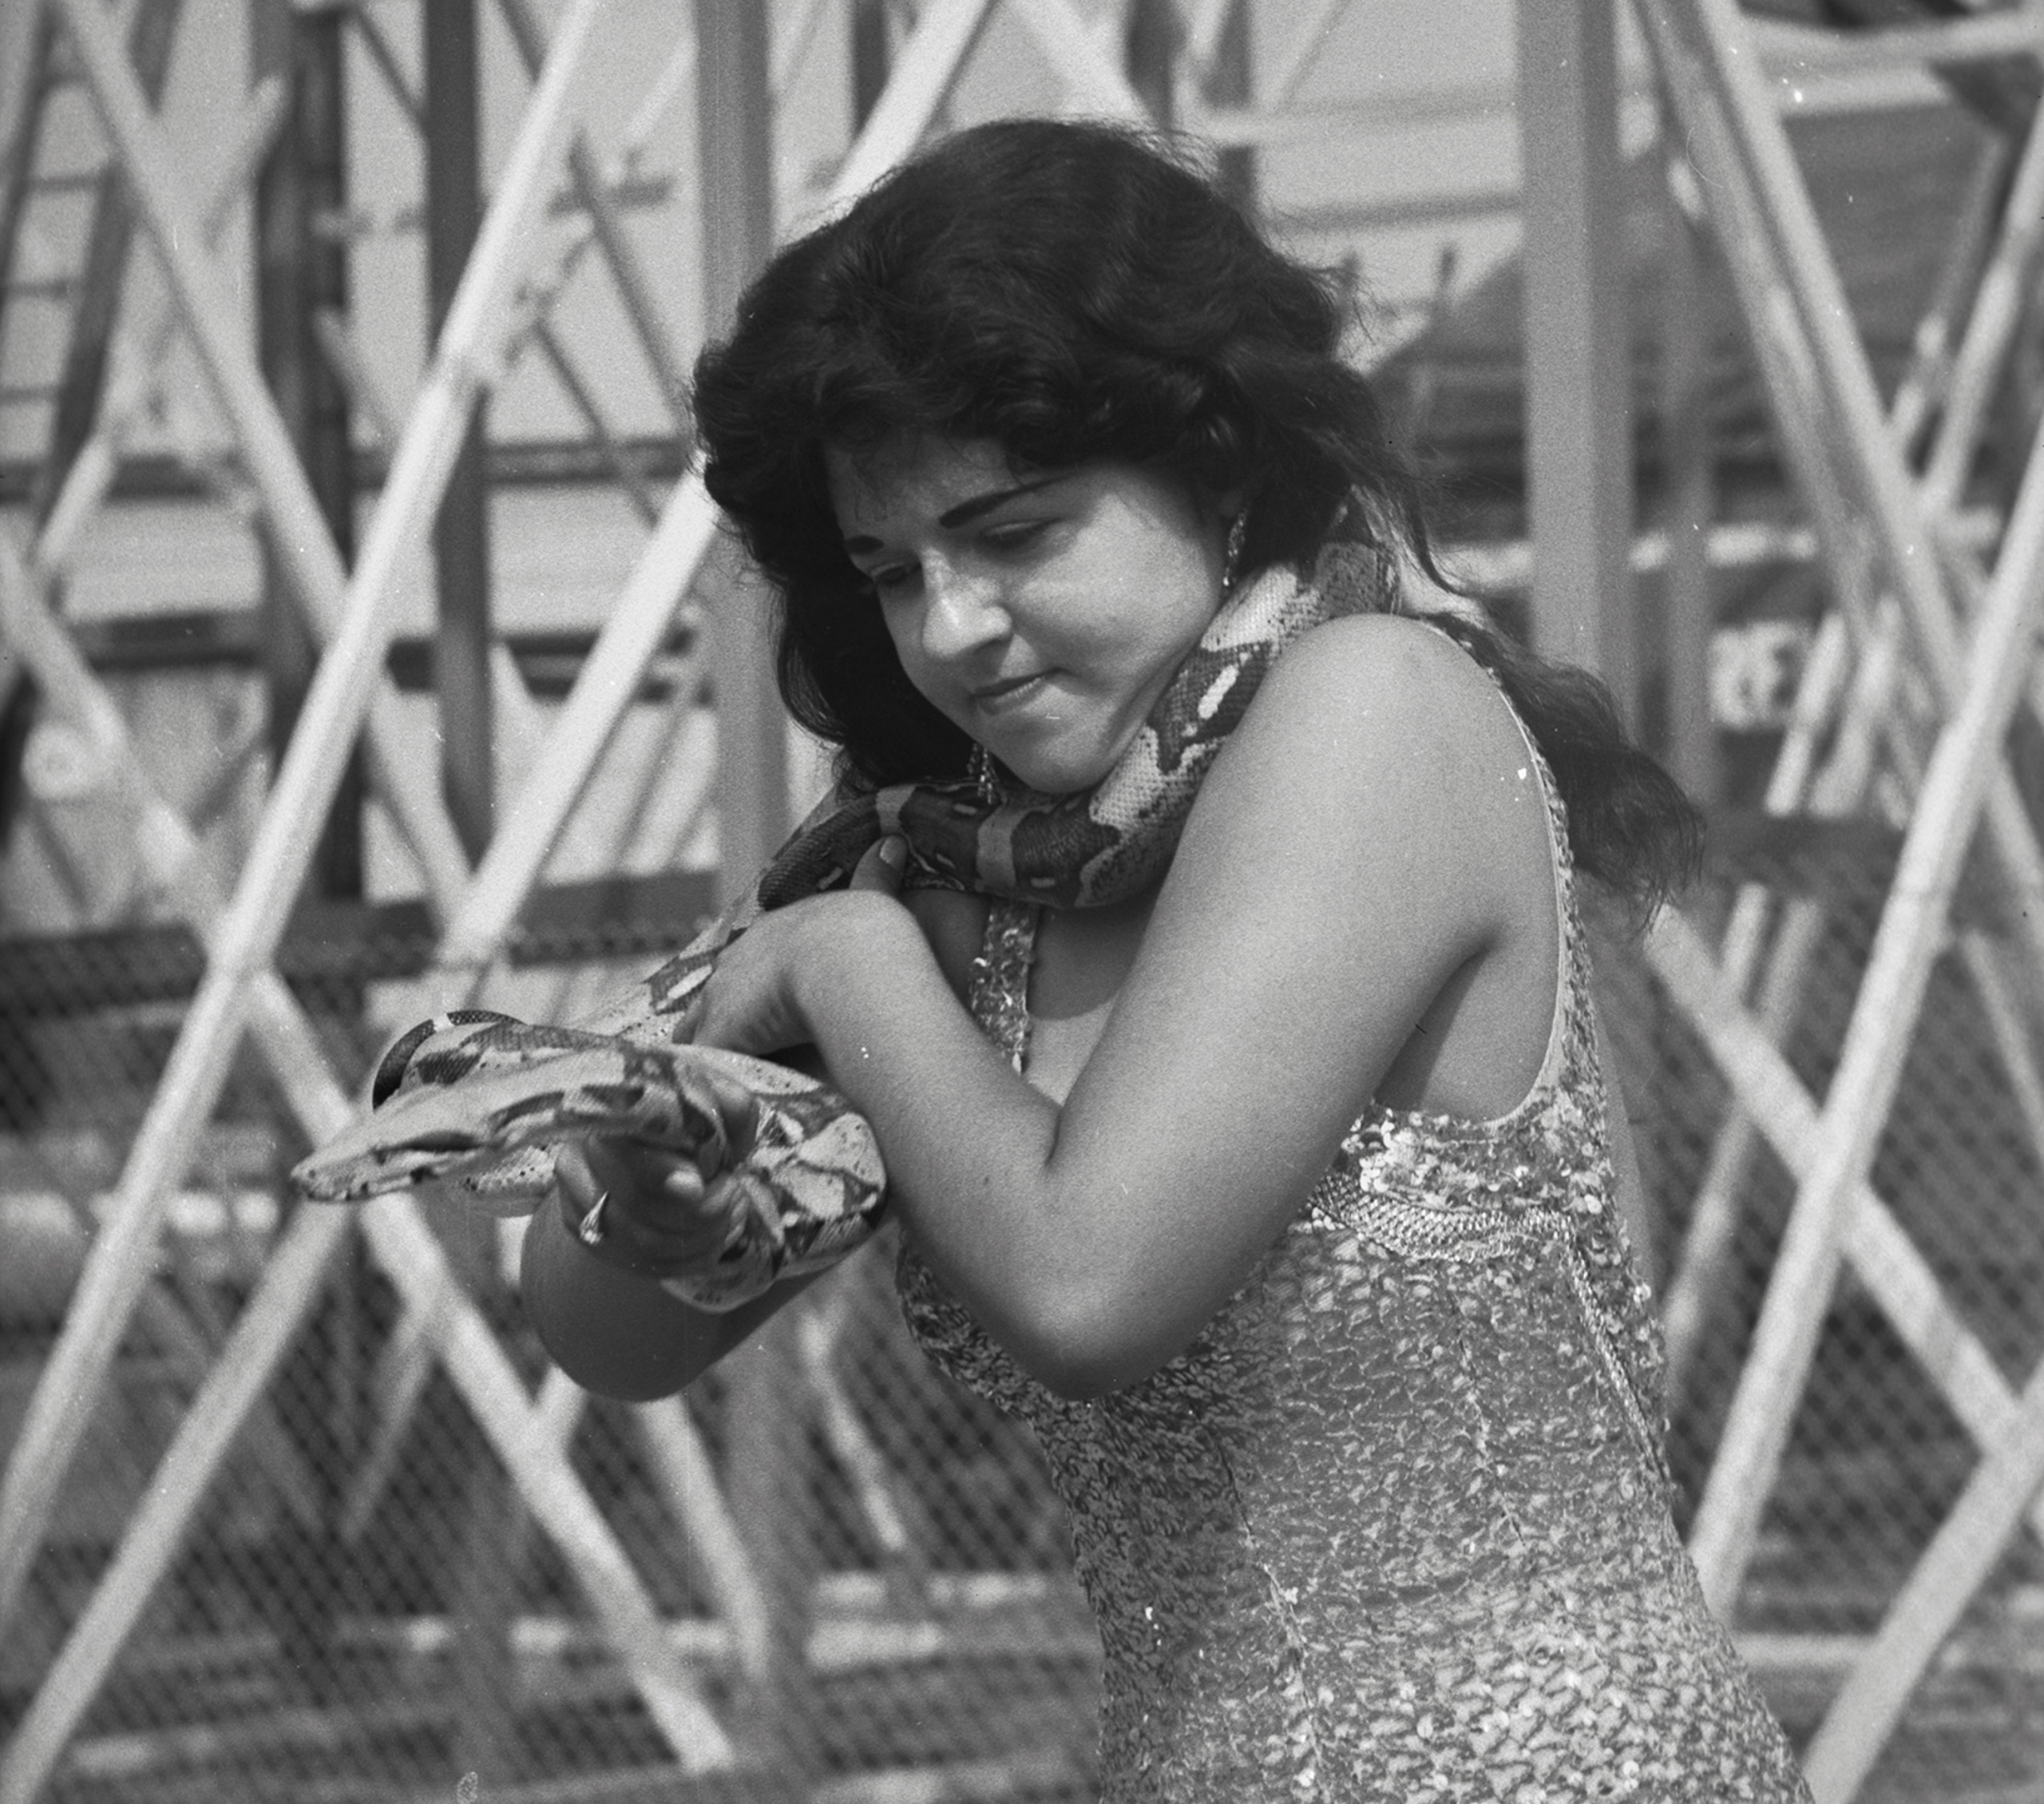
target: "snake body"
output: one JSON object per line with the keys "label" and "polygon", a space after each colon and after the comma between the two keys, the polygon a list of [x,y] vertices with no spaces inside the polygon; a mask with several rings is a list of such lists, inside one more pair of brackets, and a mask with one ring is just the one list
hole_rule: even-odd
{"label": "snake body", "polygon": [[774,1063],[689,1043],[700,997],[720,953],[763,910],[846,886],[863,854],[885,835],[901,835],[909,847],[905,886],[953,888],[1061,907],[1102,904],[1136,893],[1166,868],[1205,772],[1278,655],[1324,619],[1396,605],[1397,565],[1369,545],[1338,543],[1324,555],[1311,582],[1278,567],[1228,598],[1112,771],[1091,791],[987,801],[970,781],[940,780],[835,796],[801,826],[745,897],[605,1014],[574,1027],[544,1026],[474,1009],[423,1021],[392,1045],[372,1079],[370,1114],[299,1164],[293,1181],[309,1199],[347,1203],[426,1182],[454,1188],[493,1214],[528,1212],[552,1186],[552,1145],[592,1134],[631,1138],[734,1178],[724,1247],[708,1268],[665,1282],[702,1307],[731,1308],[778,1279],[832,1263],[872,1232],[885,1203],[885,1175],[870,1127],[830,1087]]}
{"label": "snake body", "polygon": [[526,1023],[493,1011],[465,1009],[418,1023],[386,1053],[371,1084],[374,1112],[299,1165],[293,1178],[310,1200],[347,1203],[428,1182],[457,1188],[492,1214],[525,1214],[541,1202],[553,1183],[550,1146],[581,1135],[629,1139],[691,1160],[707,1174],[727,1173],[725,1241],[711,1265],[675,1283],[688,1301],[711,1309],[734,1307],[778,1279],[834,1263],[871,1233],[884,1192],[884,1172],[869,1127],[826,1086],[776,1063],[714,1048],[657,1043],[585,1029]]}

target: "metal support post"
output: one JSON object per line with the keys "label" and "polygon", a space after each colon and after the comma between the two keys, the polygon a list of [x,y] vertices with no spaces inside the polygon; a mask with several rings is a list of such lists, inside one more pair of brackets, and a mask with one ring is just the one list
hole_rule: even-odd
{"label": "metal support post", "polygon": [[[70,335],[54,405],[50,439],[37,480],[32,510],[38,521],[46,518],[73,461],[92,429],[101,397],[109,345],[125,290],[135,221],[118,169],[110,165],[101,172],[92,205],[92,220],[84,261],[77,276],[77,303],[70,316]],[[153,107],[159,104],[167,76],[183,0],[143,0],[129,18],[127,51],[138,85]]]}
{"label": "metal support post", "polygon": [[[541,206],[566,128],[568,101],[599,0],[582,0],[568,15],[492,214],[484,245],[444,337],[462,351],[456,367],[436,371],[405,437],[335,640],[321,664],[232,900],[207,921],[214,931],[206,977],[186,1017],[161,1083],[139,1128],[115,1195],[0,1483],[0,1620],[11,1610],[138,1291],[146,1281],[169,1187],[184,1170],[244,1030],[277,989],[273,956],[359,722],[379,681],[396,576],[438,492],[477,377],[468,360],[487,354],[532,215]],[[222,347],[216,347],[222,388],[255,459],[275,465],[279,498],[311,517],[299,541],[279,522],[278,541],[307,561],[306,589],[328,600],[323,561],[335,556],[266,393]],[[151,136],[96,0],[62,0],[73,37],[84,51],[106,116],[124,152],[142,150]],[[172,224],[187,213],[166,170],[127,156],[168,265],[180,274],[180,305],[196,335],[219,327],[196,266],[176,261]],[[291,1090],[312,1076],[283,1059],[278,1073]],[[200,236],[196,227],[185,236],[188,255]]]}
{"label": "metal support post", "polygon": [[[347,396],[321,353],[315,323],[323,310],[345,311],[348,301],[347,259],[343,249],[316,229],[320,217],[339,216],[347,202],[342,19],[337,12],[307,13],[279,0],[261,0],[252,10],[252,61],[257,75],[287,82],[290,101],[286,126],[257,178],[255,201],[259,351],[264,377],[302,462],[318,506],[343,564],[352,560],[354,541],[351,414]],[[262,638],[269,705],[269,743],[274,762],[282,760],[318,656],[318,640],[267,544]],[[361,819],[365,783],[358,756],[344,777],[317,855],[313,888],[324,897],[359,897],[362,893]]]}
{"label": "metal support post", "polygon": [[1704,304],[1705,245],[1670,184],[1663,184],[1660,387],[1662,511],[1669,545],[1663,578],[1660,665],[1665,747],[1670,767],[1695,800],[1707,805],[1718,799],[1721,761],[1710,704],[1709,647],[1717,612],[1706,540],[1715,513],[1715,487]]}
{"label": "metal support post", "polygon": [[1586,667],[1607,683],[1626,722],[1639,725],[1638,675],[1628,549],[1633,526],[1630,335],[1618,149],[1616,45],[1613,0],[1547,0],[1517,7],[1519,113],[1522,147],[1526,473],[1534,562],[1531,589],[1532,642],[1541,654]]}
{"label": "metal support post", "polygon": [[[702,196],[703,316],[711,335],[727,330],[743,288],[765,260],[773,242],[772,157],[765,17],[741,0],[696,0],[699,164]],[[729,559],[719,572],[716,609],[709,623],[712,678],[717,706],[720,767],[720,860],[727,890],[747,882],[784,839],[787,828],[785,715],[773,681],[768,597],[756,580]]]}
{"label": "metal support post", "polygon": [[[1229,0],[1202,81],[1202,102],[1206,108],[1252,109],[1255,101],[1253,57],[1252,12],[1250,0]],[[1251,147],[1238,145],[1224,149],[1218,153],[1215,173],[1220,186],[1244,211],[1254,214],[1258,204],[1256,153]]]}
{"label": "metal support post", "polygon": [[[806,1421],[787,1310],[727,1364],[727,1486],[764,1605],[764,1658],[746,1690],[737,1715],[737,1738],[750,1758],[803,1790],[820,1777],[821,1755],[805,1658],[814,1553],[806,1452]],[[743,0],[695,0],[698,143],[702,211],[703,317],[711,335],[727,330],[743,290],[770,253],[773,236],[769,57],[764,12]],[[785,714],[773,679],[768,593],[748,565],[729,549],[718,560],[707,632],[717,734],[720,892],[727,902],[741,894],[787,832]]]}
{"label": "metal support post", "polygon": [[[435,676],[441,720],[441,773],[450,810],[470,860],[479,858],[490,837],[494,811],[494,759],[489,651],[492,636],[489,499],[484,466],[487,402],[479,393],[473,404],[459,454],[448,475],[433,530],[437,608]],[[426,268],[430,334],[438,339],[474,244],[481,213],[476,0],[440,0],[422,9],[426,81]]]}
{"label": "metal support post", "polygon": [[1173,0],[1132,0],[1123,26],[1123,62],[1128,82],[1155,125],[1165,131],[1173,129],[1176,112],[1175,81],[1181,28]]}

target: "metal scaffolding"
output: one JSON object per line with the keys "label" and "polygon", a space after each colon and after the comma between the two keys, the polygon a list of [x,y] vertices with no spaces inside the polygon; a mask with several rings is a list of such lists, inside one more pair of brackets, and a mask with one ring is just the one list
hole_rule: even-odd
{"label": "metal scaffolding", "polygon": [[[1647,942],[1651,965],[1708,1044],[1736,1098],[1674,1283],[1671,1311],[1697,1310],[1756,1130],[1794,1174],[1795,1196],[1690,1536],[1707,1595],[1722,1615],[1733,1614],[1844,1261],[1979,1443],[1981,1457],[1963,1493],[1856,1661],[1806,1754],[1812,1790],[1828,1804],[1851,1798],[1875,1766],[1918,1682],[2026,1516],[2044,1523],[2044,1370],[2017,1391],[1869,1180],[1937,959],[1955,942],[2032,1136],[2044,1128],[2034,1007],[2044,961],[2044,868],[2034,825],[2007,763],[2010,723],[2038,699],[2034,646],[2044,602],[2044,460],[2031,448],[1990,559],[1959,541],[1952,520],[1975,460],[1985,402],[2009,354],[2023,295],[2034,287],[2044,137],[2034,124],[2001,194],[2000,222],[1950,362],[1916,372],[1930,391],[1885,412],[1762,66],[1753,26],[1728,0],[1642,0],[1639,10],[1679,136],[1674,142],[1733,281],[1788,457],[1822,542],[1831,600],[1827,656],[1812,660],[1792,734],[1766,799],[1771,811],[1841,816],[1886,804],[1906,832],[1829,1084],[1819,1101],[1778,1050],[1800,1008],[1820,909],[1743,894],[1717,956],[1682,915],[1664,914]],[[1999,56],[2034,61],[2044,47],[2044,14],[2029,6],[1992,17],[1855,33],[1830,54],[1947,67]],[[2012,925],[2006,941],[1953,920],[1961,866],[1981,836]],[[1919,474],[1910,457],[1927,419],[1934,422]]]}
{"label": "metal scaffolding", "polygon": [[[205,950],[0,1478],[0,1643],[16,1631],[131,1324],[172,1351],[188,1394],[140,1501],[32,1691],[0,1760],[0,1804],[27,1804],[61,1780],[65,1756],[232,1458],[259,1463],[302,1521],[326,1512],[274,1387],[345,1257],[360,1248],[397,1299],[373,1387],[378,1414],[334,1515],[350,1541],[389,1497],[430,1386],[450,1384],[509,1481],[473,1516],[520,1545],[531,1527],[657,1744],[642,1766],[662,1780],[763,1766],[794,1794],[852,1799],[1083,1790],[1064,1756],[953,1763],[923,1790],[893,1766],[830,1777],[811,1704],[819,1674],[929,1647],[922,1616],[1034,1596],[1028,1574],[933,1570],[926,1524],[891,1477],[835,1350],[863,1330],[855,1291],[826,1296],[735,1363],[719,1445],[681,1398],[629,1416],[632,1456],[688,1550],[709,1608],[680,1621],[577,1458],[588,1401],[557,1371],[535,1379],[492,1311],[492,1247],[382,1198],[359,1211],[302,1210],[281,1229],[230,1322],[164,1266],[165,1217],[245,1048],[306,1141],[324,1141],[352,1117],[354,1079],[281,952],[356,759],[416,863],[432,914],[426,1000],[450,1008],[489,997],[505,977],[524,916],[629,711],[680,632],[664,737],[689,800],[715,806],[723,873],[743,879],[790,815],[790,738],[771,685],[761,613],[686,474],[662,493],[643,448],[609,420],[553,310],[585,264],[602,271],[677,444],[686,448],[686,357],[620,199],[638,148],[679,93],[692,97],[704,316],[711,330],[786,224],[766,134],[825,2],[695,1],[608,157],[587,128],[590,68],[608,28],[599,0],[568,0],[549,30],[529,0],[498,0],[495,19],[530,81],[515,141],[476,220],[461,97],[467,0],[436,18],[428,93],[416,91],[373,6],[283,6],[244,114],[205,169],[177,150],[157,112],[179,8],[133,0],[124,31],[102,0],[0,8],[0,299],[61,295],[65,351],[48,374],[52,431],[22,541],[0,533],[0,696],[23,680],[89,750],[154,891]],[[1701,709],[1712,609],[1695,283],[1713,256],[1728,274],[1820,553],[1828,609],[1765,806],[1786,821],[1880,816],[1901,839],[1828,1087],[1820,1094],[1786,1055],[1807,1006],[1824,910],[1754,886],[1742,890],[1716,934],[1666,912],[1644,942],[1658,993],[1705,1048],[1733,1100],[1683,1211],[1685,1234],[1665,1306],[1678,1385],[1713,1329],[1751,1178],[1764,1148],[1793,1175],[1793,1199],[1693,1525],[1692,1547],[1714,1607],[1733,1620],[1841,1270],[1874,1298],[1977,1445],[1980,1457],[1876,1629],[1856,1645],[1808,1758],[1823,1804],[1844,1804],[1865,1781],[1936,1655],[2015,1536],[2044,1536],[2044,1366],[2017,1384],[1871,1177],[1935,964],[1950,952],[2043,1161],[2044,860],[2009,729],[2043,697],[2044,462],[2032,453],[1990,525],[1961,521],[1987,410],[2025,322],[2034,322],[2044,129],[1984,160],[1916,358],[1884,406],[1764,70],[1904,65],[1976,74],[2044,57],[2044,10],[2024,4],[1936,23],[1764,35],[1729,0],[1636,0],[1662,112],[1671,743],[1685,769],[1713,756]],[[279,628],[275,776],[239,868],[224,882],[63,617],[61,599],[175,343],[198,358],[231,445],[192,461],[258,530],[310,677]],[[1610,680],[1638,718],[1614,0],[1522,6],[1519,59],[1535,639]],[[855,129],[820,207],[842,205],[937,129],[996,18],[1024,34],[1071,110],[1211,129],[1252,194],[1257,145],[1301,129],[1288,109],[1348,9],[1345,0],[1295,8],[1293,30],[1262,71],[1247,1],[856,0],[850,19]],[[449,781],[414,757],[389,671],[406,586],[439,533],[444,572],[482,573],[485,405],[528,349],[552,374],[648,533],[563,701],[543,711],[488,603],[444,580],[441,702]],[[291,30],[351,34],[444,176],[430,363],[402,417],[374,391],[343,286],[286,280],[318,211],[271,191],[282,325],[246,335],[215,247],[266,166],[304,176],[319,101]],[[53,192],[38,160],[49,97],[82,85],[104,149],[79,267],[37,266],[34,214]],[[813,1441],[844,1477],[877,1576],[824,1570],[801,1476]],[[1954,914],[1962,866],[1976,838],[2009,926],[1993,932]],[[352,545],[347,413],[388,472]],[[121,304],[131,244],[146,245],[161,283]],[[853,1651],[825,1655],[826,1593],[850,1604]],[[525,1618],[468,1634],[513,1647]]]}
{"label": "metal scaffolding", "polygon": [[[309,1141],[329,1137],[355,1107],[313,1025],[275,967],[278,947],[358,735],[369,751],[370,780],[417,857],[442,927],[434,984],[450,1003],[481,994],[531,890],[675,617],[715,535],[715,513],[692,474],[676,483],[565,703],[525,762],[533,775],[472,871],[446,805],[401,754],[383,672],[407,561],[434,527],[480,406],[524,337],[545,339],[545,311],[585,242],[601,251],[671,406],[683,406],[674,348],[606,199],[611,180],[577,133],[580,73],[604,9],[576,0],[545,44],[523,0],[505,0],[505,18],[537,73],[517,138],[439,323],[427,377],[404,422],[354,569],[347,571],[249,346],[237,340],[208,228],[237,190],[224,180],[208,208],[156,121],[137,64],[97,0],[9,11],[34,52],[10,61],[8,211],[33,189],[37,115],[54,56],[69,50],[105,129],[110,191],[129,197],[168,282],[175,317],[114,355],[122,372],[98,410],[99,455],[68,457],[68,483],[26,550],[0,543],[0,614],[10,656],[97,753],[135,823],[148,870],[206,946],[206,971],[121,1174],[0,1481],[0,1625],[11,1620],[132,1314],[150,1291],[165,1210],[245,1036],[259,1052]],[[430,1360],[444,1367],[497,1452],[524,1508],[553,1542],[683,1774],[730,1765],[734,1742],[667,1636],[654,1604],[568,1455],[580,1398],[557,1373],[532,1394],[410,1198],[394,1198],[358,1213],[303,1210],[291,1219],[204,1377],[115,1554],[0,1758],[0,1798],[28,1799],[42,1790],[186,1535],[191,1522],[356,1228],[404,1302],[390,1440]],[[64,557],[107,490],[120,435],[172,329],[199,350],[271,549],[324,648],[232,892],[211,886],[184,820],[158,794],[111,700],[77,653],[50,604]],[[770,232],[752,132],[768,105],[759,9],[699,0],[695,34],[713,307],[727,310]],[[778,1695],[788,1653],[687,1413],[675,1402],[640,1412],[646,1441],[685,1533],[709,1565],[739,1668]],[[787,812],[781,721],[754,630],[742,620],[710,623],[719,652],[722,819],[739,853],[771,845]],[[933,0],[916,18],[824,204],[839,205],[917,143],[950,91],[985,23],[992,0]],[[1127,81],[1065,0],[1015,0],[1032,34],[1089,106],[1135,113]],[[499,735],[535,740],[537,720],[506,648],[483,636],[492,700],[451,732],[494,714]],[[587,215],[587,230],[551,268],[534,264],[539,224],[564,172]],[[279,121],[277,93],[259,89],[234,174],[244,180]],[[751,196],[728,240],[729,196],[711,182],[732,182]],[[810,1353],[806,1378],[829,1400],[824,1362]],[[348,20],[377,46],[374,15],[351,9]],[[324,336],[346,346],[345,321],[326,318]],[[557,342],[548,353],[571,385],[572,368]],[[160,68],[169,19],[149,38]]]}

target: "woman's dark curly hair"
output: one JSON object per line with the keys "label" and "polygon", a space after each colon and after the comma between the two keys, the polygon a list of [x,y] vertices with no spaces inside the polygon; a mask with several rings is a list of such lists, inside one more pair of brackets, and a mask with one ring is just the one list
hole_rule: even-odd
{"label": "woman's dark curly hair", "polygon": [[[1138,132],[1095,125],[1014,119],[961,132],[890,174],[843,215],[782,250],[744,295],[732,335],[698,360],[694,391],[707,485],[779,594],[779,688],[794,718],[840,751],[849,775],[873,786],[965,771],[971,742],[909,684],[864,578],[846,556],[828,487],[825,453],[921,434],[998,442],[1020,467],[1053,468],[1110,459],[1176,476],[1202,495],[1244,497],[1243,575],[1283,561],[1304,564],[1335,533],[1398,541],[1436,581],[1415,476],[1396,449],[1371,386],[1341,355],[1350,310],[1338,279],[1282,256],[1214,187],[1165,145]],[[1543,664],[1479,622],[1444,614],[1439,621],[1493,672],[1539,739],[1561,786],[1580,866],[1644,902],[1673,887],[1694,859],[1695,815],[1672,780],[1627,741],[1606,692],[1586,672]]]}

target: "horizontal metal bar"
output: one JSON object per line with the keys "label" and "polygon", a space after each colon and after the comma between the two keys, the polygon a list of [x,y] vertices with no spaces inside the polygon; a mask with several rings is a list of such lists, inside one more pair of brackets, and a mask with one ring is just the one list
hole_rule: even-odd
{"label": "horizontal metal bar", "polygon": [[106,177],[110,166],[104,165],[94,169],[59,172],[31,174],[22,185],[25,192],[32,195],[46,196],[95,191]]}
{"label": "horizontal metal bar", "polygon": [[[422,232],[427,224],[422,202],[405,205],[381,217],[359,208],[324,212],[315,217],[312,229],[316,236],[333,242],[390,235],[408,235]],[[680,186],[679,178],[669,172],[625,176],[608,184],[601,192],[611,205],[620,210],[648,210],[668,204]],[[579,192],[564,188],[548,203],[549,216],[557,217],[586,213],[588,210]]]}
{"label": "horizontal metal bar", "polygon": [[[266,648],[263,617],[254,609],[223,608],[78,620],[69,624],[73,642],[89,664],[97,670],[127,672],[224,665],[254,665],[261,663]],[[567,628],[508,632],[500,635],[536,695],[561,693],[594,644],[596,630]],[[432,688],[433,641],[424,636],[401,635],[393,640],[387,664],[399,689],[422,690]],[[669,635],[665,650],[670,656],[684,656],[695,648],[696,636],[689,623],[682,623]],[[649,692],[641,700],[661,698]]]}
{"label": "horizontal metal bar", "polygon": [[[184,1000],[194,993],[206,969],[204,947],[187,926],[173,924],[79,934],[0,939],[0,1013],[17,1019],[63,1017],[98,1009]],[[619,876],[549,886],[536,891],[505,949],[513,965],[533,967],[621,958],[649,959],[683,946],[714,910],[713,876],[706,872],[679,871],[641,877]],[[438,934],[422,900],[377,902],[319,902],[296,910],[280,946],[278,969],[287,984],[316,991],[419,976],[429,968]]]}
{"label": "horizontal metal bar", "polygon": [[[603,446],[585,441],[497,443],[488,447],[487,470],[492,488],[572,486],[615,486],[616,473]],[[113,500],[211,500],[217,494],[217,483],[193,472],[182,458],[148,453],[125,458],[111,492]],[[648,482],[671,483],[687,468],[691,447],[675,438],[634,435],[619,441],[619,447]],[[0,507],[23,506],[32,492],[39,465],[30,459],[0,460]],[[357,446],[353,457],[353,486],[358,498],[367,498],[382,486],[387,473],[389,454],[382,446]],[[50,398],[23,391],[18,398],[24,403]]]}
{"label": "horizontal metal bar", "polygon": [[1816,31],[1759,19],[1751,20],[1749,26],[1770,73],[1820,75],[1943,65],[2044,55],[2044,13],[2034,7],[2018,7],[1989,14],[1927,24],[1840,32]]}
{"label": "horizontal metal bar", "polygon": [[[1491,81],[1380,92],[1363,97],[1271,110],[1234,107],[1189,109],[1178,122],[1182,134],[1222,148],[1272,148],[1418,129],[1509,122],[1516,117],[1518,92],[1511,81]],[[1830,51],[1806,57],[1798,47],[1766,60],[1772,97],[1784,113],[1792,117],[1880,109],[1935,96],[1927,61],[1891,54],[1853,55]],[[1637,80],[1622,84],[1619,101],[1628,111],[1652,107],[1655,97],[1651,85]],[[2044,29],[2034,24],[2027,28],[2032,41],[2044,41]]]}
{"label": "horizontal metal bar", "polygon": [[[1803,564],[1816,561],[1821,551],[1815,530],[1803,524],[1760,521],[1721,522],[1710,526],[1705,535],[1708,563],[1713,569],[1739,569],[1777,563]],[[1527,540],[1447,543],[1435,548],[1444,567],[1458,577],[1487,592],[1523,589],[1531,579],[1533,548]],[[1968,509],[1949,519],[1947,541],[1987,557],[1998,544],[2005,525],[2003,515],[1992,509]],[[1630,566],[1636,575],[1664,569],[1668,559],[1668,535],[1658,530],[1640,533],[1632,543]]]}

